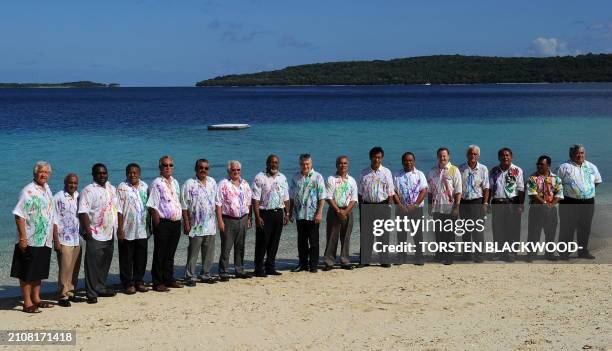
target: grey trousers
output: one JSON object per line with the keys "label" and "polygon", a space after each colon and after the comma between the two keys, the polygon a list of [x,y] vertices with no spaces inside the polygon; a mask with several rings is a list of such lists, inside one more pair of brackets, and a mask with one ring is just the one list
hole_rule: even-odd
{"label": "grey trousers", "polygon": [[239,219],[234,219],[223,215],[223,219],[225,230],[220,233],[221,241],[221,253],[219,263],[219,276],[228,276],[229,256],[233,246],[234,250],[234,267],[236,273],[244,273],[243,263],[244,259],[244,253],[245,237],[247,226],[248,217],[246,215]]}
{"label": "grey trousers", "polygon": [[210,270],[215,250],[215,235],[207,235],[203,236],[199,236],[189,237],[188,256],[185,271],[185,279],[188,280],[193,279],[195,275],[196,266],[199,254],[201,253],[202,261],[202,269],[200,273],[200,278],[210,278]]}
{"label": "grey trousers", "polygon": [[341,244],[340,257],[340,261],[341,265],[346,265],[350,264],[350,238],[352,233],[353,221],[353,215],[352,211],[345,220],[341,220],[332,208],[329,208],[327,214],[326,223],[327,221],[326,234],[326,245],[324,255],[324,261],[326,266],[333,266],[335,261],[338,242],[339,239]]}
{"label": "grey trousers", "polygon": [[104,241],[98,241],[92,238],[86,241],[85,256],[85,261],[84,266],[85,272],[86,294],[88,298],[98,297],[98,293],[110,290],[107,286],[106,282],[113,256],[114,246],[114,240]]}

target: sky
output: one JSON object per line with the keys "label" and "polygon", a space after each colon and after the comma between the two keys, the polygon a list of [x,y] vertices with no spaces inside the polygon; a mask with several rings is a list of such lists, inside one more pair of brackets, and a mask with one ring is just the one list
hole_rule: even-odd
{"label": "sky", "polygon": [[106,83],[116,82],[124,86],[192,86],[198,81],[222,75],[258,72],[302,64],[336,61],[385,59],[441,54],[500,56],[541,56],[574,55],[586,53],[612,53],[612,0],[575,1],[571,0],[455,1],[433,0],[426,1],[392,0],[369,1],[353,0],[301,1],[281,0],[200,0],[160,1],[149,0],[63,1],[3,1],[0,5],[0,82],[60,82],[89,80]]}

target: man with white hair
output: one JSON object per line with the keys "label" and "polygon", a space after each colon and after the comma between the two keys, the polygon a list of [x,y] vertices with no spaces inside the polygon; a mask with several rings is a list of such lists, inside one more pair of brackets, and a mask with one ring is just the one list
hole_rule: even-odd
{"label": "man with white hair", "polygon": [[[578,144],[570,146],[569,153],[570,160],[560,165],[556,173],[560,177],[562,182],[564,199],[561,201],[559,210],[560,218],[560,225],[559,242],[572,242],[575,231],[579,248],[578,258],[592,259],[596,258],[588,251],[588,245],[591,229],[592,218],[594,214],[595,194],[596,187],[602,183],[602,178],[596,166],[590,162],[586,160],[586,152],[583,145]],[[566,261],[569,257],[569,253],[562,253],[559,258]]]}
{"label": "man with white hair", "polygon": [[233,245],[234,251],[234,259],[235,277],[243,279],[251,277],[245,273],[243,265],[245,237],[246,232],[252,225],[251,211],[252,193],[251,189],[247,181],[241,178],[241,162],[234,160],[227,162],[227,169],[228,177],[219,182],[217,192],[216,206],[217,218],[221,239],[221,253],[219,263],[219,275],[220,281],[229,281],[228,269],[229,261],[229,256]]}
{"label": "man with white hair", "polygon": [[[470,145],[467,149],[466,154],[467,162],[459,166],[462,180],[462,191],[460,211],[460,217],[463,219],[470,219],[474,221],[484,218],[488,210],[489,188],[489,177],[488,168],[479,162],[480,154],[480,148],[476,145]],[[466,233],[462,235],[462,241],[467,242],[484,243],[484,232],[475,230],[472,226],[471,230],[466,229]],[[476,252],[471,258],[477,263],[483,263],[482,252]],[[470,254],[465,254],[466,259],[470,259]]]}

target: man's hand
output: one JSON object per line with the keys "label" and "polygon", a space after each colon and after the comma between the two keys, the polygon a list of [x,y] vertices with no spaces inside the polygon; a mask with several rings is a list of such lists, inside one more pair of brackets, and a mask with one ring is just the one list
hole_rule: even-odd
{"label": "man's hand", "polygon": [[28,243],[27,239],[20,239],[18,245],[22,252],[25,252],[26,248],[27,250]]}
{"label": "man's hand", "polygon": [[264,223],[263,218],[259,217],[256,217],[256,224],[257,228],[263,229],[264,225]]}
{"label": "man's hand", "polygon": [[220,232],[224,232],[225,230],[225,226],[223,221],[219,221],[218,224],[218,225]]}
{"label": "man's hand", "polygon": [[61,245],[59,241],[60,240],[56,240],[52,241],[54,242],[54,250],[59,253],[61,250]]}
{"label": "man's hand", "polygon": [[320,224],[322,220],[322,214],[321,212],[317,212],[315,216],[314,221],[316,224]]}
{"label": "man's hand", "polygon": [[482,205],[481,210],[481,216],[483,216],[483,217],[488,213],[489,209],[489,207],[487,203],[486,203]]}
{"label": "man's hand", "polygon": [[188,221],[184,221],[183,224],[183,231],[185,235],[189,235],[190,231],[191,231],[191,227],[189,222]]}
{"label": "man's hand", "polygon": [[458,206],[454,206],[452,209],[451,214],[454,218],[458,218],[459,216],[459,208]]}
{"label": "man's hand", "polygon": [[288,224],[290,220],[290,216],[287,214],[284,215],[283,224],[286,225]]}
{"label": "man's hand", "polygon": [[119,229],[117,233],[117,237],[119,241],[125,240],[125,231],[123,229]]}
{"label": "man's hand", "polygon": [[247,229],[248,229],[252,228],[252,219],[250,216],[247,221]]}

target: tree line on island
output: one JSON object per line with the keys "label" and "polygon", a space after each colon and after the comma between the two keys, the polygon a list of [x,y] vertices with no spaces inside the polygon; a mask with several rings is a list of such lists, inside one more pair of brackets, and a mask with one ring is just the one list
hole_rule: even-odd
{"label": "tree line on island", "polygon": [[106,84],[89,81],[79,81],[75,82],[53,83],[0,83],[0,88],[115,88],[120,86],[119,84],[115,83]]}
{"label": "tree line on island", "polygon": [[415,84],[450,84],[537,83],[590,82],[612,82],[612,54],[588,54],[584,55],[540,58],[536,57],[500,57],[445,55],[427,56],[388,60],[332,62],[293,66],[278,70],[247,74],[238,74],[221,76],[199,82],[195,85],[199,87],[214,86],[272,86],[295,85],[392,85]]}

